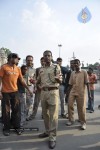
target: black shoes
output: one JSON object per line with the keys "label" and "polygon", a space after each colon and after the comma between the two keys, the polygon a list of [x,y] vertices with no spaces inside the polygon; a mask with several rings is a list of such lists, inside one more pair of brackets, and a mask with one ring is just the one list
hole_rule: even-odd
{"label": "black shoes", "polygon": [[22,133],[21,129],[19,129],[15,128],[15,133],[16,131],[17,135],[21,135]]}
{"label": "black shoes", "polygon": [[90,110],[90,113],[93,113],[94,111],[95,110]]}
{"label": "black shoes", "polygon": [[100,105],[98,105],[98,109],[100,109]]}
{"label": "black shoes", "polygon": [[7,130],[3,129],[3,133],[5,136],[9,136],[10,134],[10,130]]}
{"label": "black shoes", "polygon": [[26,118],[26,122],[27,121],[31,120],[28,118],[30,117]]}
{"label": "black shoes", "polygon": [[95,112],[94,111],[94,109],[86,108],[86,110],[87,110],[91,113]]}
{"label": "black shoes", "polygon": [[[50,149],[54,149],[56,145],[56,141],[49,141],[48,145],[49,143],[48,147],[49,146]],[[40,134],[39,137],[40,138],[45,138],[50,136],[48,134],[44,132],[45,133]]]}
{"label": "black shoes", "polygon": [[34,119],[36,117],[34,115],[30,115],[30,116],[26,118],[26,121],[29,121]]}
{"label": "black shoes", "polygon": [[42,120],[43,119],[43,115],[41,115]]}
{"label": "black shoes", "polygon": [[[9,136],[10,134],[10,130],[6,129],[3,129],[3,133],[5,136]],[[18,134],[16,135],[21,135],[22,133],[22,131],[20,129],[14,128],[16,133]]]}
{"label": "black shoes", "polygon": [[67,118],[68,120],[68,114],[61,114],[61,118]]}
{"label": "black shoes", "polygon": [[86,108],[86,110],[90,110],[90,108]]}
{"label": "black shoes", "polygon": [[45,133],[40,134],[39,137],[40,138],[45,138],[50,136],[48,134],[44,132]]}
{"label": "black shoes", "polygon": [[49,147],[50,149],[54,149],[56,145],[56,141],[49,141]]}

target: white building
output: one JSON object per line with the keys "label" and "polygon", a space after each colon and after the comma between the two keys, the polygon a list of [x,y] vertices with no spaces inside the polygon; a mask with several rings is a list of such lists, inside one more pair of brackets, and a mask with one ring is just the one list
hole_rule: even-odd
{"label": "white building", "polygon": [[1,48],[0,51],[0,67],[7,62],[7,54],[5,52],[3,48]]}

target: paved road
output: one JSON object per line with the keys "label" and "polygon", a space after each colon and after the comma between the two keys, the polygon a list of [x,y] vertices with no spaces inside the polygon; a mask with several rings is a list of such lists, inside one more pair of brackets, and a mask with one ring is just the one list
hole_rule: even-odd
{"label": "paved road", "polygon": [[[97,107],[99,103],[100,105],[100,83],[98,83],[96,87],[95,98],[95,112],[91,114],[88,111],[87,114],[87,129],[84,131],[80,130],[80,124],[76,121],[75,125],[68,127],[65,125],[66,121],[66,119],[63,119],[59,118],[58,136],[57,139],[57,145],[55,149],[56,150],[100,150],[100,109],[99,111]],[[38,138],[38,134],[42,132],[44,130],[44,126],[43,121],[41,118],[41,107],[39,107],[39,110],[37,115],[35,119],[27,123],[26,127],[38,127],[39,129],[39,131],[25,131],[21,136],[15,135],[17,134],[13,131],[11,131],[11,133],[9,137],[5,137],[2,133],[2,124],[0,124],[0,150],[48,150],[48,139],[40,139]],[[75,118],[77,121],[76,105],[75,107]],[[66,105],[65,106],[66,108]]]}

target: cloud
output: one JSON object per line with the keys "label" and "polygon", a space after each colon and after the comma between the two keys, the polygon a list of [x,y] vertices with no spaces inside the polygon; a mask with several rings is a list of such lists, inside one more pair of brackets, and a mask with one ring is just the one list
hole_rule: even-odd
{"label": "cloud", "polygon": [[[40,25],[41,22],[42,26],[44,24],[49,21],[49,20],[53,14],[53,11],[49,7],[45,1],[44,0],[42,1],[37,1],[33,6],[33,10],[24,9],[22,13],[22,23],[28,25],[30,25],[32,31],[33,27],[34,29],[36,24],[39,25]],[[28,27],[27,25],[26,28]]]}
{"label": "cloud", "polygon": [[[93,58],[91,59],[89,55],[89,51],[91,50],[92,54],[93,57],[97,58],[97,56],[95,56],[99,51],[100,43],[99,41],[100,37],[99,32],[100,30],[99,25],[100,23],[97,19],[97,23],[94,19],[96,19],[95,17],[91,19],[90,23],[84,24],[80,24],[77,20],[78,8],[77,10],[78,7],[80,12],[80,6],[79,4],[78,6],[76,2],[76,7],[72,7],[72,5],[66,5],[61,2],[56,5],[45,0],[27,0],[27,2],[24,6],[22,5],[21,9],[17,15],[16,15],[18,20],[15,25],[17,27],[12,36],[11,33],[12,29],[10,32],[11,39],[9,42],[7,38],[8,44],[9,46],[14,48],[15,46],[15,50],[20,49],[19,53],[23,57],[29,53],[30,54],[34,55],[37,64],[38,64],[38,60],[41,56],[43,52],[45,49],[49,49],[53,51],[54,60],[59,55],[59,51],[58,44],[62,44],[61,53],[61,57],[63,58],[63,62],[67,63],[66,62],[66,59],[72,57],[72,52],[74,51],[76,56],[82,60],[89,60],[86,62],[93,60]],[[96,15],[98,14],[94,12],[94,16]],[[97,8],[93,7],[94,11]],[[19,19],[20,17],[20,21],[19,23]],[[91,11],[91,6],[90,9]]]}
{"label": "cloud", "polygon": [[37,1],[35,5],[35,9],[37,12],[39,16],[39,19],[42,20],[49,19],[53,14],[53,10],[50,8],[46,2],[47,1],[41,0],[43,1]]}
{"label": "cloud", "polygon": [[22,26],[24,30],[29,32],[33,32],[33,31],[38,33],[41,36],[42,33],[44,36],[50,36],[50,37],[55,35],[57,37],[59,33],[59,22],[56,18],[56,15],[55,10],[51,9],[46,2],[47,1],[42,0],[40,1],[36,1],[36,3],[34,3],[33,8],[32,10],[26,9],[25,8],[22,12],[22,19],[21,17]]}

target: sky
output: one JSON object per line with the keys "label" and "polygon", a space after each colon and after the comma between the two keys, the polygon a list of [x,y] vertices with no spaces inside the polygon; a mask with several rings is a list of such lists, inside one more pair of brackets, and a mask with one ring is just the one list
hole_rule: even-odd
{"label": "sky", "polygon": [[[33,55],[34,59],[34,66],[39,68],[40,64],[40,58],[42,57],[45,50],[52,50],[53,58],[55,61],[58,56],[60,51],[60,56],[63,60],[63,66],[66,66],[72,58],[74,52],[76,58],[80,59],[81,62],[84,62],[84,64],[92,64],[96,62],[100,62],[100,0],[0,0],[0,48],[3,47],[7,48],[14,52],[18,53],[21,58],[20,64],[22,64],[24,58],[28,55]],[[92,16],[91,20],[86,23],[80,23],[77,18],[79,14],[86,6],[90,12]],[[63,45],[59,48],[59,44]]]}

